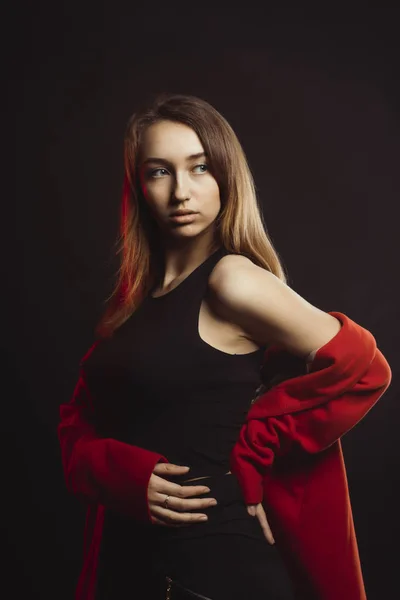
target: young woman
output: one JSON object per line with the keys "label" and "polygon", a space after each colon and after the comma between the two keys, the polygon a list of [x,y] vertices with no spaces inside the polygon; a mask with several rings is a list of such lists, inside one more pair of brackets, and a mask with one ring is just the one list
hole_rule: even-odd
{"label": "young woman", "polygon": [[213,600],[361,599],[365,596],[339,439],[366,414],[390,383],[390,369],[370,333],[341,313],[325,313],[303,299],[286,284],[283,268],[266,231],[246,159],[236,135],[223,117],[205,101],[190,96],[163,95],[129,120],[125,142],[125,178],[121,218],[121,264],[114,292],[98,328],[98,339],[82,361],[79,379],[71,402],[62,406],[59,433],[67,487],[88,505],[84,564],[77,588],[76,600],[96,600],[206,598]]}

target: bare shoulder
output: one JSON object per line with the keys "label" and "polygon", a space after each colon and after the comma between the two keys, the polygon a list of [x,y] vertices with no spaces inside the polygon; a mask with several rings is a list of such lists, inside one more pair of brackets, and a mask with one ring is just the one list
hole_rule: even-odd
{"label": "bare shoulder", "polygon": [[228,271],[237,267],[246,267],[255,266],[253,262],[250,259],[243,255],[235,254],[227,254],[220,259],[215,266],[213,272],[218,271],[222,272],[224,270]]}
{"label": "bare shoulder", "polygon": [[254,286],[258,286],[262,283],[263,286],[268,285],[272,279],[279,281],[273,274],[257,265],[245,256],[241,255],[229,254],[221,258],[215,266],[209,278],[209,287],[213,294],[221,301],[234,302],[237,297],[243,299],[247,294],[252,293]]}
{"label": "bare shoulder", "polygon": [[256,300],[257,295],[262,291],[263,300],[265,301],[270,293],[270,286],[268,282],[270,277],[275,277],[272,273],[256,265],[248,258],[242,255],[229,254],[221,258],[215,266],[209,277],[208,286],[210,303],[219,317],[244,328],[245,323],[242,318],[248,311]]}
{"label": "bare shoulder", "polygon": [[223,257],[218,262],[209,277],[209,289],[214,308],[225,319],[240,326],[250,339],[259,344],[278,344],[300,356],[307,356],[312,351],[320,347],[335,335],[340,328],[340,324],[336,318],[309,303],[271,272],[257,265],[245,256],[229,254]]}

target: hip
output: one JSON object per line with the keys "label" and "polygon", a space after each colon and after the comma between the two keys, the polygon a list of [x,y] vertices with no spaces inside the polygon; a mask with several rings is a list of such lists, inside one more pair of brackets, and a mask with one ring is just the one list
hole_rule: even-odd
{"label": "hip", "polygon": [[[211,496],[217,499],[218,504],[207,509],[208,521],[180,527],[162,527],[150,524],[139,525],[116,516],[106,523],[104,543],[100,572],[99,589],[103,591],[95,600],[108,598],[106,590],[113,590],[113,597],[120,600],[116,589],[131,589],[133,585],[138,593],[141,584],[146,597],[165,599],[169,580],[171,580],[171,599],[181,597],[180,593],[192,591],[204,598],[215,600],[257,599],[264,596],[272,600],[292,600],[290,579],[282,558],[276,545],[270,545],[266,539],[257,518],[248,514],[237,478],[232,473],[218,476],[206,477],[201,481],[211,489],[204,497]],[[181,485],[191,485],[190,480],[184,480]],[[197,596],[181,595],[188,598]]]}

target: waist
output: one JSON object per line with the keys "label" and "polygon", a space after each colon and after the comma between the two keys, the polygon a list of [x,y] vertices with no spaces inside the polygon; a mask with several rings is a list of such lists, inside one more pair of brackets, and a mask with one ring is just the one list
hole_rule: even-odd
{"label": "waist", "polygon": [[213,516],[218,514],[222,508],[233,503],[243,503],[243,498],[242,493],[236,476],[230,472],[220,475],[206,476],[193,480],[188,480],[182,481],[180,485],[184,486],[199,485],[205,485],[210,488],[210,492],[197,496],[199,498],[206,498],[211,497],[216,499],[218,504],[202,511],[208,514],[209,519]]}
{"label": "waist", "polygon": [[[217,501],[217,505],[206,508],[201,511],[209,516],[207,521],[190,524],[184,527],[152,527],[151,531],[157,540],[183,540],[189,538],[195,538],[218,533],[244,532],[244,535],[253,534],[253,525],[254,519],[248,515],[242,492],[237,477],[231,473],[226,473],[221,475],[207,476],[198,481],[198,484],[209,486],[210,492],[195,497],[200,498],[214,497]],[[195,485],[197,481],[186,481],[179,483],[183,486]],[[198,510],[187,512],[199,512]]]}
{"label": "waist", "polygon": [[[225,507],[234,503],[244,505],[243,497],[239,483],[235,475],[230,472],[219,475],[205,476],[193,480],[188,479],[177,482],[182,486],[206,485],[211,491],[203,494],[196,495],[196,498],[215,498],[217,501],[217,505],[204,509],[201,511],[207,514],[209,519],[216,515]],[[198,509],[192,512],[199,512]]]}
{"label": "waist", "polygon": [[187,465],[191,468],[189,471],[181,475],[168,476],[168,479],[180,485],[188,484],[189,485],[203,484],[208,485],[205,481],[209,479],[216,480],[221,477],[232,475],[229,469],[229,461],[225,460],[215,461],[209,461],[206,459],[203,461],[193,461],[175,460],[167,454],[163,456],[167,456],[169,461],[174,464]]}
{"label": "waist", "polygon": [[212,479],[226,475],[230,475],[233,474],[229,471],[223,474],[211,475],[204,475],[193,477],[186,479],[187,475],[181,480],[181,484],[189,483],[190,482],[197,481],[205,479]]}

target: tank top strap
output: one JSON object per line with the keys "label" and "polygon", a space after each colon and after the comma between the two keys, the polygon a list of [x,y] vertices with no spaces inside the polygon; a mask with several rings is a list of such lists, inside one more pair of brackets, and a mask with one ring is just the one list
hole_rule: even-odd
{"label": "tank top strap", "polygon": [[185,279],[169,292],[161,296],[155,297],[149,295],[149,300],[154,304],[168,304],[172,303],[176,306],[185,306],[189,303],[193,303],[196,297],[202,297],[206,290],[209,276],[215,266],[221,257],[229,253],[224,247],[220,247],[210,255],[188,275]]}
{"label": "tank top strap", "polygon": [[197,341],[198,331],[198,321],[201,304],[207,292],[208,280],[213,269],[219,260],[228,253],[224,247],[220,247],[199,265],[179,284],[169,292],[161,296],[155,297],[149,296],[144,307],[146,314],[152,321],[154,327],[157,322],[163,322],[163,329],[168,328],[176,344],[180,340],[187,344]]}
{"label": "tank top strap", "polygon": [[[174,300],[171,296],[171,302],[174,306],[170,305],[169,312],[170,316],[175,315],[173,322],[181,324],[181,329],[177,336],[181,339],[183,345],[195,349],[197,359],[201,361],[204,354],[215,353],[215,349],[211,349],[202,344],[199,335],[199,319],[202,303],[207,294],[208,281],[211,273],[218,262],[224,255],[229,253],[222,247],[213,253],[200,265],[182,282],[180,291],[176,295]],[[220,360],[216,356],[213,361]]]}
{"label": "tank top strap", "polygon": [[229,252],[223,247],[221,247],[214,252],[188,276],[187,286],[181,289],[183,293],[180,301],[184,302],[187,299],[193,307],[198,308],[207,291],[208,281],[211,273],[220,259]]}

